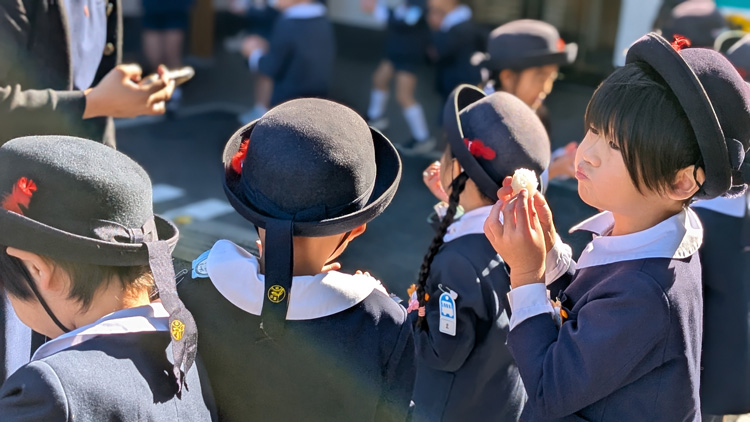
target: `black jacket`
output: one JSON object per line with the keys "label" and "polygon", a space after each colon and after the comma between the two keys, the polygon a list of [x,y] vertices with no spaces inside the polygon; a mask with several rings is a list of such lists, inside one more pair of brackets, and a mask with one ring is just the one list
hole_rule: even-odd
{"label": "black jacket", "polygon": [[[0,0],[0,144],[16,137],[29,135],[62,134],[91,139],[115,146],[114,129],[112,118],[81,119],[85,108],[85,97],[82,91],[75,90],[73,83],[73,74],[68,24],[62,0]],[[121,61],[122,21],[120,0],[108,0],[107,43],[93,86]]]}

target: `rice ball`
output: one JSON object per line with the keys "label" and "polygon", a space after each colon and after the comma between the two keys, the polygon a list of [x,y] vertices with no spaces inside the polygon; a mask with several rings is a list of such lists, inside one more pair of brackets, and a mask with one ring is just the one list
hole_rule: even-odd
{"label": "rice ball", "polygon": [[511,186],[513,190],[513,196],[518,195],[522,189],[526,189],[531,197],[533,196],[537,190],[538,184],[538,180],[534,171],[522,168],[518,168],[513,175]]}

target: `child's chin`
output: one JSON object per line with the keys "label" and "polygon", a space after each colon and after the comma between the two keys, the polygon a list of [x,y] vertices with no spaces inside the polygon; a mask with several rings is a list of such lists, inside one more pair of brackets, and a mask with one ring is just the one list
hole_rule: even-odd
{"label": "child's chin", "polygon": [[599,210],[606,209],[605,207],[593,198],[593,196],[589,193],[587,188],[580,183],[578,185],[578,192],[579,196],[584,203]]}

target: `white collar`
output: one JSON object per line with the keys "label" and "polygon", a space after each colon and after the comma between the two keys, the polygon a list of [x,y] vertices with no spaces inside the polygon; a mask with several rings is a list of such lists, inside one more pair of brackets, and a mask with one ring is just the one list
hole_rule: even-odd
{"label": "white collar", "polygon": [[43,344],[34,354],[31,360],[39,360],[66,349],[77,345],[101,335],[167,331],[169,327],[169,315],[160,302],[155,302],[145,306],[120,310],[103,317],[93,323],[61,335]]}
{"label": "white collar", "polygon": [[493,206],[487,205],[467,212],[449,226],[443,239],[445,243],[465,235],[472,234],[484,234],[484,224],[488,217]]}
{"label": "white collar", "polygon": [[697,208],[703,208],[729,216],[739,218],[743,218],[746,214],[748,207],[748,198],[744,195],[733,198],[718,197],[713,199],[697,201],[691,206]]}
{"label": "white collar", "polygon": [[647,258],[663,258],[680,259],[688,257],[696,253],[702,244],[703,234],[703,228],[695,212],[688,208],[654,226],[642,231],[626,235],[616,236],[608,235],[614,224],[614,218],[610,212],[602,212],[574,227],[569,231],[584,230],[593,232],[596,236],[585,248],[578,261],[577,268],[583,268],[625,261]]}
{"label": "white collar", "polygon": [[[352,307],[362,301],[376,289],[388,295],[378,280],[365,275],[350,275],[332,271],[311,276],[297,276],[293,278],[286,320],[310,320],[332,315]],[[218,240],[208,254],[206,262],[207,273],[217,290],[230,302],[239,308],[253,315],[261,315],[265,288],[265,276],[259,273],[259,264],[257,259],[250,253],[228,240]]]}
{"label": "white collar", "polygon": [[325,16],[327,9],[325,5],[317,3],[299,3],[288,8],[283,12],[283,16],[290,19],[310,19]]}
{"label": "white collar", "polygon": [[469,21],[472,17],[472,10],[466,5],[459,5],[450,12],[446,14],[441,24],[440,30],[443,32],[447,32],[453,27],[464,22]]}

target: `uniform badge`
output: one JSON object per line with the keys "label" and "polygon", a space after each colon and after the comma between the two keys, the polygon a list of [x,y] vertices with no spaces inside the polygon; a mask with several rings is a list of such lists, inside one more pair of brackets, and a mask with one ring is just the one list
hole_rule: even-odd
{"label": "uniform badge", "polygon": [[172,338],[176,341],[179,341],[183,337],[185,326],[180,320],[176,319],[174,320],[173,320],[170,326],[170,330]]}
{"label": "uniform badge", "polygon": [[456,301],[458,294],[448,288],[447,291],[444,290],[439,299],[440,317],[440,323],[439,332],[452,336],[456,335],[457,322],[456,317]]}
{"label": "uniform badge", "polygon": [[207,265],[207,260],[211,250],[207,250],[192,262],[192,278],[208,278]]}
{"label": "uniform badge", "polygon": [[272,285],[268,290],[267,295],[269,300],[273,303],[279,303],[284,300],[286,296],[286,292],[285,288],[279,285]]}

